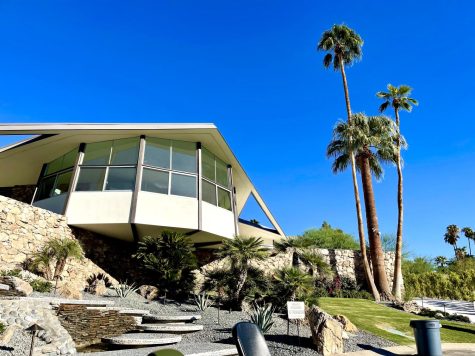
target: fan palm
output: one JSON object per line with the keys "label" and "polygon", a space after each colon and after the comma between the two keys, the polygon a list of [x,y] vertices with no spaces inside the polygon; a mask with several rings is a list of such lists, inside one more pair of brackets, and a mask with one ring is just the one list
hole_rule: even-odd
{"label": "fan palm", "polygon": [[447,225],[446,232],[444,235],[444,241],[449,244],[453,246],[454,250],[454,253],[456,253],[457,246],[457,242],[459,238],[459,234],[460,230],[457,226],[453,224],[448,226]]}
{"label": "fan palm", "polygon": [[447,258],[444,256],[439,256],[435,257],[434,261],[439,268],[444,268],[447,264]]}
{"label": "fan palm", "polygon": [[473,239],[475,240],[475,232],[469,227],[465,227],[461,229],[461,232],[463,232],[468,241],[469,250],[469,254],[470,256],[472,255],[471,250],[471,245],[470,240]]}
{"label": "fan palm", "polygon": [[[333,67],[335,71],[339,70],[341,74],[342,78],[347,114],[347,122],[350,123],[352,119],[352,114],[347,79],[345,70],[345,66],[349,66],[362,57],[362,52],[363,40],[354,30],[344,25],[335,25],[331,28],[323,33],[316,49],[328,52],[324,57],[323,63],[325,68]],[[368,261],[366,250],[362,212],[356,170],[356,166],[354,154],[350,152],[349,159],[351,164],[353,188],[354,193],[357,217],[359,239],[361,252],[366,279],[376,301],[379,301],[379,294],[374,281]]]}
{"label": "fan palm", "polygon": [[280,269],[274,277],[276,281],[276,295],[278,295],[284,299],[294,301],[298,298],[304,298],[314,291],[314,281],[313,277],[297,268],[293,267]]}
{"label": "fan palm", "polygon": [[333,139],[327,147],[327,157],[334,157],[332,169],[335,174],[346,169],[354,155],[358,171],[360,172],[362,182],[366,213],[367,225],[374,278],[376,286],[383,298],[391,298],[391,292],[385,271],[384,259],[375,203],[372,181],[373,174],[379,180],[384,173],[380,162],[394,162],[396,149],[394,142],[394,124],[389,118],[382,116],[376,116],[368,117],[363,114],[354,114],[350,123],[339,121],[333,130]]}
{"label": "fan palm", "polygon": [[[402,254],[403,232],[403,181],[401,153],[401,143],[398,138],[397,143],[398,147],[397,154],[396,163],[398,175],[398,190],[397,194],[398,212],[398,217],[396,241],[395,258],[393,285],[392,291],[397,299],[401,299],[402,279]],[[387,84],[387,92],[380,91],[375,95],[385,101],[380,106],[379,111],[384,112],[390,105],[394,109],[396,124],[398,132],[400,134],[400,124],[399,111],[404,110],[410,112],[412,109],[412,105],[418,105],[418,101],[408,96],[411,94],[412,88],[406,85],[401,85],[397,87]]]}
{"label": "fan palm", "polygon": [[233,239],[225,240],[221,248],[216,255],[221,258],[229,258],[231,262],[231,266],[233,270],[238,271],[239,276],[233,298],[237,301],[239,301],[242,289],[246,282],[251,260],[264,260],[268,254],[266,249],[262,247],[262,238],[250,237],[249,238],[238,236]]}
{"label": "fan palm", "polygon": [[82,259],[83,255],[83,250],[79,242],[76,240],[68,238],[60,239],[56,238],[48,241],[45,246],[45,250],[49,252],[54,259],[56,260],[53,278],[55,281],[55,291],[57,288],[58,282],[62,274],[67,263],[68,259]]}

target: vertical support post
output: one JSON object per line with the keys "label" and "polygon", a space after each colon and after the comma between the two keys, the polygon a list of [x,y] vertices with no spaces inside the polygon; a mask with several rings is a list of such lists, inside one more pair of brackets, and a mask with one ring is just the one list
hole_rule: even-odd
{"label": "vertical support post", "polygon": [[38,190],[39,185],[44,174],[46,170],[47,166],[46,162],[45,164],[42,165],[42,168],[39,176],[37,180],[37,183],[35,189],[30,205],[32,205],[35,200]]}
{"label": "vertical support post", "polygon": [[287,336],[289,336],[290,326],[290,320],[288,317],[287,322]]}
{"label": "vertical support post", "polygon": [[201,142],[197,142],[197,173],[198,171],[197,178],[198,180],[197,185],[197,189],[198,209],[198,230],[201,231],[202,229],[202,147]]}
{"label": "vertical support post", "polygon": [[138,195],[141,189],[143,172],[143,167],[146,139],[145,134],[140,136],[138,158],[136,168],[136,173],[134,190],[132,196],[129,218],[129,222],[131,227],[132,234],[134,242],[138,242],[139,236],[135,222],[136,222],[136,215]]}
{"label": "vertical support post", "polygon": [[227,166],[228,172],[228,178],[229,186],[231,189],[231,202],[232,210],[234,217],[235,236],[239,236],[238,215],[237,211],[236,196],[236,190],[234,186],[233,179],[233,172],[232,167],[233,166],[229,165]]}
{"label": "vertical support post", "polygon": [[80,171],[80,170],[79,166],[83,163],[84,153],[86,145],[85,143],[80,143],[78,150],[78,152],[73,170],[72,176],[70,184],[68,191],[64,208],[63,213],[64,216],[65,214],[66,216],[69,205],[70,199],[72,193],[75,189],[78,179]]}

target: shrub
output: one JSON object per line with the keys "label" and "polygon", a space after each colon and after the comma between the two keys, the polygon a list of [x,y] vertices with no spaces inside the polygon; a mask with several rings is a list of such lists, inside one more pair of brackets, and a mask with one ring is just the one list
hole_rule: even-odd
{"label": "shrub", "polygon": [[30,284],[34,291],[42,293],[47,293],[51,292],[53,288],[53,284],[51,282],[42,280],[38,278],[31,281]]}
{"label": "shrub", "polygon": [[192,272],[197,266],[193,245],[187,236],[177,232],[163,231],[160,236],[150,237],[144,237],[143,241],[139,241],[137,253],[132,256],[140,261],[144,268],[153,272],[157,286],[161,290],[176,298],[183,298],[189,295],[188,293],[193,290],[194,280]]}
{"label": "shrub", "polygon": [[200,311],[204,311],[210,307],[214,303],[209,299],[209,295],[205,292],[202,292],[202,293],[194,295],[194,300],[196,305]]}
{"label": "shrub", "polygon": [[312,229],[305,231],[303,235],[298,237],[298,238],[308,242],[308,246],[331,249],[344,249],[359,250],[360,248],[359,244],[354,237],[344,232],[340,229],[336,228],[332,228],[328,223],[324,222],[323,223],[320,229]]}
{"label": "shrub", "polygon": [[446,273],[438,272],[430,272],[418,274],[412,273],[406,273],[404,277],[405,289],[405,300],[422,296],[443,299],[450,299],[471,301],[475,299],[475,270],[468,270],[460,273],[450,272]]}
{"label": "shrub", "polygon": [[4,324],[0,322],[0,334],[4,332],[3,331],[5,330],[5,328]]}
{"label": "shrub", "polygon": [[15,277],[20,278],[21,278],[21,270],[19,269],[14,269],[12,270],[4,270],[0,271],[0,276],[6,277],[7,276]]}
{"label": "shrub", "polygon": [[315,290],[313,277],[297,268],[291,267],[289,268],[285,268],[278,270],[274,278],[272,297],[276,306],[281,308],[284,307],[287,301],[302,300],[304,301],[311,298]]}
{"label": "shrub", "polygon": [[135,293],[139,288],[133,283],[130,285],[127,284],[127,281],[123,282],[119,282],[119,284],[113,287],[117,295],[121,298],[127,298],[131,293]]}
{"label": "shrub", "polygon": [[261,306],[255,304],[251,316],[251,322],[253,323],[260,329],[263,334],[270,330],[274,323],[273,320],[273,314],[275,309],[272,304],[268,304]]}

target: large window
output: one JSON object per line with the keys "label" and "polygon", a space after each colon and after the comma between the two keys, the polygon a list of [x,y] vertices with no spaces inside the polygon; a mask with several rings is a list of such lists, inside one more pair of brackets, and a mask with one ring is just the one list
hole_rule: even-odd
{"label": "large window", "polygon": [[129,138],[86,144],[83,160],[80,167],[78,180],[75,190],[80,191],[133,191],[135,186],[136,169],[138,159],[139,143],[140,139],[137,137]]}
{"label": "large window", "polygon": [[35,201],[41,200],[61,195],[68,192],[72,176],[72,170],[75,163],[78,152],[77,147],[62,156],[52,161],[47,164],[42,177],[40,179],[35,197]]}
{"label": "large window", "polygon": [[192,142],[169,140],[159,138],[147,137],[144,158],[144,166],[141,189],[147,191],[156,193],[177,195],[189,197],[197,197],[197,170],[196,143]]}
{"label": "large window", "polygon": [[207,150],[203,148],[202,151],[202,200],[228,210],[232,210],[230,185],[229,181],[227,164]]}

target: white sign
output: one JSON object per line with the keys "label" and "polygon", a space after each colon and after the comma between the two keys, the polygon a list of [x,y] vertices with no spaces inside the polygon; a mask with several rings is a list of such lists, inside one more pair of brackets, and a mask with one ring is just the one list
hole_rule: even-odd
{"label": "white sign", "polygon": [[289,319],[305,319],[305,307],[304,302],[300,301],[296,301],[298,302],[287,302],[288,318]]}

